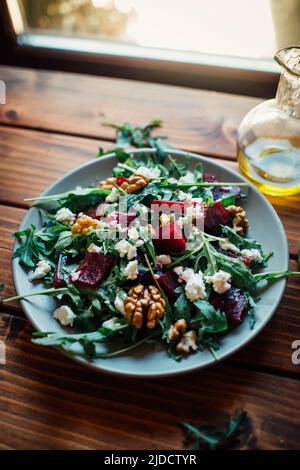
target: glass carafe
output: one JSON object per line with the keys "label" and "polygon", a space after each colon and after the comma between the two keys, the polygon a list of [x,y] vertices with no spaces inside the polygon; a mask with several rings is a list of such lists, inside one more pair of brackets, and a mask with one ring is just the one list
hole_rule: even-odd
{"label": "glass carafe", "polygon": [[292,195],[300,192],[300,46],[292,46],[279,50],[275,56],[275,60],[283,67],[275,99],[266,101],[256,107],[245,116],[239,128],[238,135],[238,158],[240,169],[262,192],[272,195]]}

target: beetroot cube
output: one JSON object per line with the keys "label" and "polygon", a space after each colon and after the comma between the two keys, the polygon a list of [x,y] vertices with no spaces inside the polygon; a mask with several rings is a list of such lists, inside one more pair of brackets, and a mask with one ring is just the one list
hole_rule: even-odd
{"label": "beetroot cube", "polygon": [[232,324],[236,324],[240,322],[242,318],[242,315],[248,302],[247,298],[239,288],[231,287],[228,291],[223,294],[219,294],[214,291],[210,300],[215,309],[218,309],[226,314],[228,322]]}
{"label": "beetroot cube", "polygon": [[214,174],[210,173],[205,173],[204,171],[203,176],[203,181],[206,182],[216,182],[217,180],[216,176]]}
{"label": "beetroot cube", "polygon": [[70,281],[76,285],[93,289],[95,289],[100,285],[102,281],[106,279],[111,270],[113,266],[113,257],[109,255],[105,255],[98,253],[91,252],[87,253],[85,257],[76,270],[77,271],[72,272],[69,277]]}
{"label": "beetroot cube", "polygon": [[245,266],[249,267],[250,265],[250,259],[244,256],[238,256],[238,255],[234,253],[229,251],[223,250],[219,248],[218,251],[228,257],[238,259],[245,264]]}
{"label": "beetroot cube", "polygon": [[155,235],[153,239],[153,243],[157,252],[165,254],[170,253],[176,253],[181,252],[185,250],[186,244],[186,240],[183,234],[180,226],[175,222],[161,226],[160,226],[155,229]]}
{"label": "beetroot cube", "polygon": [[177,299],[175,298],[179,295],[175,292],[175,289],[179,286],[178,277],[173,270],[169,270],[163,274],[162,273],[158,279],[158,282],[165,293],[166,295],[172,299]]}
{"label": "beetroot cube", "polygon": [[204,230],[208,233],[217,236],[221,234],[221,225],[226,225],[230,218],[230,215],[227,209],[219,202],[215,202],[213,205],[209,206],[205,209],[204,224]]}

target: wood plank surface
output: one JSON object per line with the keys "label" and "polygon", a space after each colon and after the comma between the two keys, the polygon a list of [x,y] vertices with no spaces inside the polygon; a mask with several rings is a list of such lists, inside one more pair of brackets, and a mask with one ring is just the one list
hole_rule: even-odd
{"label": "wood plank surface", "polygon": [[243,116],[262,100],[247,97],[165,85],[154,84],[125,80],[64,73],[41,71],[1,66],[0,71],[0,79],[5,81],[7,89],[7,104],[0,107],[0,122],[14,126],[21,126],[96,138],[114,139],[114,131],[102,124],[107,121],[122,123],[128,121],[136,124],[145,123],[153,119],[162,119],[165,124],[163,131],[175,146],[192,151],[235,159],[236,153],[235,144],[236,130]]}
{"label": "wood plank surface", "polygon": [[[28,204],[24,203],[24,199],[39,195],[51,184],[65,173],[94,158],[100,145],[108,150],[112,144],[101,141],[96,141],[89,139],[50,134],[34,131],[4,128],[0,126],[0,172],[1,176],[0,197],[0,202],[28,207]],[[288,198],[270,198],[282,221],[288,237],[291,254],[296,256],[298,249],[297,243],[299,239],[300,225],[300,196]],[[238,171],[237,162],[223,160],[224,164]]]}
{"label": "wood plank surface", "polygon": [[[2,336],[6,349],[6,364],[0,367],[1,388],[0,405],[0,441],[6,446],[17,449],[25,448],[42,449],[141,449],[183,449],[183,434],[179,425],[181,421],[221,422],[239,409],[246,409],[253,432],[248,447],[270,449],[297,449],[299,444],[299,414],[294,412],[300,406],[300,381],[242,369],[223,363],[210,369],[176,378],[153,380],[142,380],[121,378],[98,373],[78,365],[52,349],[43,349],[30,343],[31,330],[26,320],[3,314],[0,316]],[[270,403],[276,404],[270,414]]]}

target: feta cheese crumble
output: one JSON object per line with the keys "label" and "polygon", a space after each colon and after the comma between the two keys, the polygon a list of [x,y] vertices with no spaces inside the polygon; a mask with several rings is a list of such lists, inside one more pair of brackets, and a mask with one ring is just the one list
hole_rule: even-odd
{"label": "feta cheese crumble", "polygon": [[47,261],[43,260],[42,260],[37,263],[37,266],[34,272],[30,277],[30,281],[31,281],[43,278],[44,277],[51,271],[51,267],[49,263]]}
{"label": "feta cheese crumble", "polygon": [[76,219],[76,215],[69,210],[68,208],[64,207],[63,207],[57,211],[55,217],[56,220],[61,223],[65,225],[69,225],[69,226],[73,225]]}
{"label": "feta cheese crumble", "polygon": [[102,202],[97,206],[96,213],[98,217],[103,217],[107,211],[111,210],[112,206],[112,205],[106,202]]}
{"label": "feta cheese crumble", "polygon": [[179,183],[186,184],[194,183],[195,181],[195,176],[193,172],[189,171],[187,171],[185,176],[181,176],[178,181]]}
{"label": "feta cheese crumble", "polygon": [[115,246],[115,250],[118,251],[119,254],[121,258],[123,258],[127,255],[128,260],[135,258],[137,255],[137,251],[136,247],[124,239],[123,239],[118,242],[117,242]]}
{"label": "feta cheese crumble", "polygon": [[244,249],[241,251],[241,255],[247,258],[251,261],[254,261],[260,263],[264,260],[263,259],[259,250],[257,249]]}
{"label": "feta cheese crumble", "polygon": [[180,190],[178,192],[178,200],[184,202],[191,202],[193,198],[191,193],[186,193]]}
{"label": "feta cheese crumble", "polygon": [[53,318],[57,320],[64,326],[73,326],[74,320],[76,316],[70,307],[66,305],[62,305],[62,306],[56,309],[53,314]]}
{"label": "feta cheese crumble", "polygon": [[206,276],[206,282],[209,284],[213,284],[213,290],[219,294],[223,294],[231,288],[231,277],[230,273],[220,270],[213,275],[211,276]]}
{"label": "feta cheese crumble", "polygon": [[183,281],[187,282],[190,277],[194,274],[194,270],[191,268],[183,268],[182,266],[178,266],[173,269],[173,270],[178,276],[178,280],[179,282],[183,282]]}
{"label": "feta cheese crumble", "polygon": [[114,203],[118,201],[119,197],[119,192],[118,188],[114,187],[113,187],[110,194],[106,197],[105,201],[108,203]]}
{"label": "feta cheese crumble", "polygon": [[156,261],[162,264],[162,265],[166,265],[171,263],[171,257],[168,255],[167,255],[161,254],[163,255],[156,256]]}
{"label": "feta cheese crumble", "polygon": [[125,310],[124,301],[121,297],[117,295],[114,301],[114,305],[117,311],[121,313],[123,315],[125,315]]}
{"label": "feta cheese crumble", "polygon": [[239,254],[240,252],[239,248],[235,246],[235,245],[231,243],[226,239],[225,240],[221,240],[219,243],[220,248],[224,250],[225,251],[231,251],[232,253]]}
{"label": "feta cheese crumble", "polygon": [[145,177],[149,179],[153,179],[158,178],[160,177],[161,173],[160,169],[155,167],[156,168],[151,168],[143,166],[140,166],[134,173]]}
{"label": "feta cheese crumble", "polygon": [[128,236],[130,240],[137,241],[139,237],[139,234],[136,228],[134,227],[130,227],[132,228],[129,228],[128,232]]}
{"label": "feta cheese crumble", "polygon": [[102,327],[113,331],[118,329],[121,325],[121,323],[119,322],[117,317],[113,317],[108,320],[107,320],[102,323]]}
{"label": "feta cheese crumble", "polygon": [[198,299],[204,299],[206,295],[204,280],[202,271],[195,273],[192,268],[188,268],[184,269],[181,265],[173,269],[173,270],[178,276],[179,283],[180,282],[186,281],[185,292],[186,296],[189,300],[194,301]]}
{"label": "feta cheese crumble", "polygon": [[135,280],[138,276],[138,264],[137,260],[133,260],[135,261],[130,261],[127,265],[124,271],[124,275],[130,280]]}
{"label": "feta cheese crumble", "polygon": [[101,248],[93,243],[91,243],[87,249],[88,252],[93,253],[101,253]]}
{"label": "feta cheese crumble", "polygon": [[206,295],[204,280],[203,275],[200,271],[199,273],[195,273],[191,275],[188,279],[186,283],[185,290],[186,297],[191,301],[194,301],[198,299],[204,299]]}

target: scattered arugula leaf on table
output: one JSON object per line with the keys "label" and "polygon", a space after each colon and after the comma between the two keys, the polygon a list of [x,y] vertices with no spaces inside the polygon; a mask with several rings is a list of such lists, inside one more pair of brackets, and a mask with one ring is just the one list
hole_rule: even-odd
{"label": "scattered arugula leaf on table", "polygon": [[187,441],[192,441],[194,450],[218,450],[229,446],[238,441],[242,431],[242,427],[246,421],[247,415],[247,411],[242,411],[235,416],[227,423],[222,426],[200,425],[195,425],[185,422],[182,425],[186,432]]}

